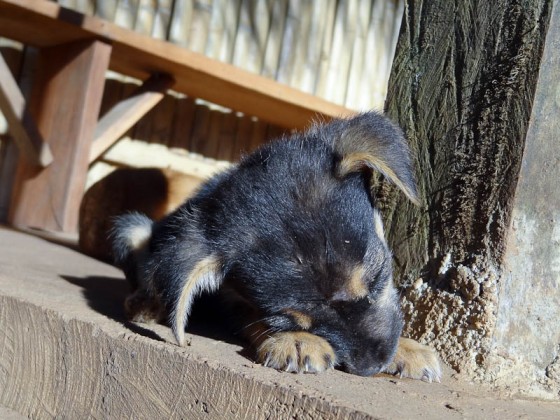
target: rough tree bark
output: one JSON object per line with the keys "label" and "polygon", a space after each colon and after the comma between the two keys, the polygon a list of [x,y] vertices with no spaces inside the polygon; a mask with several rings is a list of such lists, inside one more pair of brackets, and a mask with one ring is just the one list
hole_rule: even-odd
{"label": "rough tree bark", "polygon": [[553,7],[558,8],[556,0],[429,0],[407,0],[390,82],[386,107],[388,114],[404,128],[416,158],[417,174],[423,206],[414,207],[392,188],[383,183],[378,187],[387,230],[395,254],[396,280],[401,290],[406,319],[405,334],[432,344],[449,365],[474,377],[489,379],[488,363],[499,304],[499,291],[516,187],[518,181],[542,55]]}

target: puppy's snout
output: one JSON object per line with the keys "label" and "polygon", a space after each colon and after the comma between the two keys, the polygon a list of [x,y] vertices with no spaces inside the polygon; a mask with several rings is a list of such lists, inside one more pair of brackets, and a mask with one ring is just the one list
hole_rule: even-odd
{"label": "puppy's snout", "polygon": [[362,366],[358,366],[344,365],[344,369],[346,372],[360,376],[372,376],[380,372],[382,367],[381,365],[376,365],[372,366],[372,365],[365,364]]}
{"label": "puppy's snout", "polygon": [[380,343],[376,343],[368,342],[369,346],[364,348],[356,349],[352,352],[351,356],[342,361],[342,369],[349,373],[361,376],[372,376],[380,372],[392,356],[393,350]]}

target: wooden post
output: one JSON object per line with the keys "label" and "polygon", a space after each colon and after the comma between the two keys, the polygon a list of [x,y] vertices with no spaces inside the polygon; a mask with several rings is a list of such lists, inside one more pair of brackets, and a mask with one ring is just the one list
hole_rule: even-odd
{"label": "wooden post", "polygon": [[[418,209],[408,205],[405,199],[385,185],[380,187],[385,218],[396,261],[396,280],[402,291],[406,321],[405,334],[431,343],[450,366],[477,379],[495,379],[507,372],[511,373],[509,380],[518,383],[535,378],[531,359],[552,349],[536,349],[523,363],[518,356],[495,358],[500,350],[493,344],[498,313],[509,298],[504,282],[504,260],[520,170],[525,158],[525,145],[545,42],[550,33],[560,31],[559,23],[549,27],[552,8],[558,9],[558,0],[540,0],[530,1],[508,0],[451,2],[447,0],[408,0],[406,6],[390,82],[387,103],[387,113],[404,128],[415,154],[419,186],[424,205]],[[531,336],[519,334],[518,340],[532,340]],[[522,308],[504,308],[505,311],[522,311]]]}
{"label": "wooden post", "polygon": [[79,203],[84,189],[88,165],[89,152],[97,121],[103,90],[106,69],[108,68],[111,46],[100,41],[78,41],[72,43],[41,49],[37,65],[37,71],[32,93],[29,103],[31,115],[34,117],[40,132],[52,151],[54,162],[50,167],[41,170],[20,159],[13,192],[9,219],[12,224],[19,227],[42,229],[50,231],[71,233],[77,231]]}
{"label": "wooden post", "polygon": [[8,121],[8,127],[11,134],[19,148],[22,155],[32,164],[44,167],[52,162],[52,155],[49,148],[43,141],[34,122],[27,112],[25,101],[10,70],[0,52],[0,108]]}

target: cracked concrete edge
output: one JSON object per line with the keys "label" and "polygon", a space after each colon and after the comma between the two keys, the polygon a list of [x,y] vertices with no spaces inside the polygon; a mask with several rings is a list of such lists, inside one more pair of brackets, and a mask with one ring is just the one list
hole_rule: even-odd
{"label": "cracked concrete edge", "polygon": [[15,409],[20,413],[31,418],[203,418],[314,418],[353,419],[370,418],[369,414],[345,406],[311,391],[307,392],[266,382],[258,382],[231,370],[180,351],[167,351],[168,345],[149,345],[130,334],[113,337],[94,325],[73,319],[67,319],[52,311],[4,295],[0,300],[3,321],[2,366],[4,380],[0,380],[0,404]]}
{"label": "cracked concrete edge", "polygon": [[28,235],[0,228],[0,405],[32,418],[66,417],[143,418],[153,417],[200,418],[234,417],[241,418],[289,417],[295,415],[302,418],[407,418],[428,415],[432,418],[492,417],[509,418],[526,415],[532,418],[547,418],[560,411],[560,403],[508,399],[455,380],[448,369],[441,385],[384,376],[365,378],[334,371],[319,375],[293,375],[262,367],[244,356],[241,346],[201,335],[187,334],[192,346],[183,348],[173,345],[170,329],[162,325],[127,326],[122,317],[122,301],[127,289],[120,271],[71,250]]}
{"label": "cracked concrete edge", "polygon": [[0,419],[7,420],[22,420],[27,418],[25,417],[19,413],[8,408],[0,406]]}

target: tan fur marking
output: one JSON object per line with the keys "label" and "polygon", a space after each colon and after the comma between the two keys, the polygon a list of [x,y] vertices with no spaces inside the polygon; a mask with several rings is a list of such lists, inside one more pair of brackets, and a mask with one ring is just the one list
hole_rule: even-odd
{"label": "tan fur marking", "polygon": [[414,340],[400,337],[399,341],[397,351],[392,363],[384,369],[384,373],[397,374],[401,377],[406,377],[416,379],[420,379],[427,382],[440,382],[442,374],[441,368],[436,354],[433,349]]}
{"label": "tan fur marking", "polygon": [[174,310],[173,317],[173,329],[176,339],[180,346],[183,346],[185,339],[185,329],[187,313],[187,309],[189,309],[197,287],[201,281],[208,281],[208,276],[213,276],[218,270],[218,260],[213,256],[205,258],[197,263],[191,271],[187,280],[184,285]]}
{"label": "tan fur marking", "polygon": [[312,322],[312,318],[308,315],[298,311],[290,309],[288,309],[284,311],[284,312],[292,317],[298,326],[306,330],[310,328],[311,328]]}
{"label": "tan fur marking", "polygon": [[379,307],[387,307],[392,306],[396,303],[394,297],[396,293],[396,290],[394,286],[392,281],[388,281],[384,288],[381,292],[377,301]]}
{"label": "tan fur marking", "polygon": [[356,152],[344,156],[339,166],[339,176],[344,176],[349,173],[356,172],[365,166],[379,171],[388,178],[415,204],[419,204],[418,198],[415,195],[398,177],[392,169],[381,159],[371,154],[363,152]]}
{"label": "tan fur marking", "polygon": [[257,355],[258,361],[269,367],[290,372],[322,372],[335,366],[336,358],[334,351],[328,342],[324,339],[315,335],[305,332],[281,332],[270,335],[257,349]]}
{"label": "tan fur marking", "polygon": [[361,265],[354,269],[348,281],[345,288],[348,294],[350,299],[357,299],[362,298],[368,295],[368,289],[367,285],[364,280],[365,272],[365,268]]}
{"label": "tan fur marking", "polygon": [[377,235],[381,240],[386,245],[386,241],[384,233],[383,223],[381,217],[381,216],[377,210],[375,210],[374,213],[374,225],[375,231]]}

